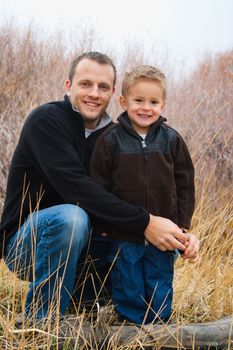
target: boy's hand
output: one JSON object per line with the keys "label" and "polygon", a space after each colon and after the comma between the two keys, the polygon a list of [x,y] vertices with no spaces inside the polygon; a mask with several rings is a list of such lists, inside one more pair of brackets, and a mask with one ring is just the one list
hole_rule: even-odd
{"label": "boy's hand", "polygon": [[200,242],[195,235],[190,233],[186,233],[186,235],[188,239],[188,244],[181,257],[186,260],[187,259],[190,263],[194,263],[198,261],[199,257],[199,254]]}

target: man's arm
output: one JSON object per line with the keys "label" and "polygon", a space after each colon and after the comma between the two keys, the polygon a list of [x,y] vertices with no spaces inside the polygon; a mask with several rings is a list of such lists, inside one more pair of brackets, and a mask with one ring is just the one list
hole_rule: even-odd
{"label": "man's arm", "polygon": [[148,226],[144,232],[145,238],[159,249],[163,251],[168,250],[174,250],[176,249],[185,250],[186,248],[185,242],[187,242],[188,238],[177,225],[170,220],[162,217],[150,215],[150,220]]}
{"label": "man's arm", "polygon": [[147,226],[149,221],[149,215],[145,209],[128,204],[105,190],[103,187],[97,184],[88,176],[77,151],[74,147],[71,140],[71,136],[67,126],[67,122],[61,119],[56,118],[55,111],[45,111],[43,115],[39,110],[38,115],[31,124],[27,126],[27,141],[30,154],[36,165],[37,169],[42,175],[53,187],[65,203],[71,203],[80,205],[85,210],[89,213],[114,226],[117,228],[135,232],[143,232]]}

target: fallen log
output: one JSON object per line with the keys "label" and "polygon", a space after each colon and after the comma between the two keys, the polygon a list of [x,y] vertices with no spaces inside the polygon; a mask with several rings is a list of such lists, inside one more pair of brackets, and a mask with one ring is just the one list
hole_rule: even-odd
{"label": "fallen log", "polygon": [[[118,347],[131,349],[142,344],[143,348],[150,349],[161,348],[190,349],[211,348],[209,347],[224,349],[233,349],[233,316],[230,316],[214,321],[202,323],[176,324],[163,324],[149,325],[138,327],[132,324],[128,325],[108,325],[106,321],[102,322],[100,321],[93,326],[92,323],[80,325],[75,318],[70,322],[76,322],[75,327],[73,324],[72,328],[79,329],[79,339],[78,343],[83,345],[85,343],[91,345],[91,349],[98,349],[97,344],[102,344],[102,349],[105,344],[107,349],[112,348],[117,349]],[[77,336],[76,338],[76,345],[77,343]]]}
{"label": "fallen log", "polygon": [[76,348],[80,346],[84,349],[116,349],[120,348],[129,349],[133,349],[137,348],[144,349],[159,349],[163,348],[186,349],[196,349],[205,348],[224,349],[228,350],[233,349],[233,316],[229,316],[215,321],[202,323],[177,324],[163,324],[149,325],[138,327],[132,324],[126,325],[124,323],[120,325],[112,325],[100,318],[98,322],[89,322],[81,317],[73,316],[69,316],[66,320],[61,323],[58,332],[54,332],[48,333],[47,331],[33,328],[17,330],[14,330],[13,333],[18,334],[37,332],[42,334],[49,335],[54,338],[58,338],[61,350],[64,343],[68,340],[71,348]]}
{"label": "fallen log", "polygon": [[233,348],[233,316],[229,316],[215,321],[202,323],[180,324],[149,325],[141,327],[140,328],[132,325],[119,327],[113,326],[109,328],[109,336],[113,341],[116,336],[119,345],[134,344],[140,343],[144,346],[158,347],[180,348],[191,349],[212,347],[229,349]]}

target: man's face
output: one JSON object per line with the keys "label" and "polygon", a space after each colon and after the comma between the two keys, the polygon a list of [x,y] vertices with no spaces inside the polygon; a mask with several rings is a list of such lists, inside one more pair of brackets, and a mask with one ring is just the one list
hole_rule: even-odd
{"label": "man's face", "polygon": [[80,113],[83,119],[86,128],[93,129],[96,127],[101,116],[106,109],[114,92],[114,71],[112,66],[108,64],[100,64],[92,60],[85,58],[78,63],[76,67],[72,83],[68,79],[66,82],[66,90],[72,104]]}

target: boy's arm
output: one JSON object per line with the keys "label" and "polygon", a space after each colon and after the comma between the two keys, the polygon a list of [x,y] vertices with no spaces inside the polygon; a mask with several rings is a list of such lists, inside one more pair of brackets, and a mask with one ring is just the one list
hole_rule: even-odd
{"label": "boy's arm", "polygon": [[183,251],[182,258],[190,261],[188,262],[196,262],[199,257],[199,251],[200,243],[197,237],[193,234],[186,231],[190,226],[195,204],[195,198],[194,175],[194,168],[190,154],[187,146],[184,141],[179,134],[173,149],[174,153],[174,173],[177,191],[177,204],[178,224],[182,231],[185,232],[188,239],[185,244],[187,248]]}
{"label": "boy's arm", "polygon": [[186,233],[187,237],[188,237],[187,246],[182,255],[181,255],[183,259],[187,260],[191,263],[197,262],[199,258],[200,241],[199,240],[194,234],[190,233]]}
{"label": "boy's arm", "polygon": [[172,153],[174,161],[174,174],[176,186],[177,194],[177,219],[178,226],[186,229],[190,227],[191,219],[193,214],[195,202],[194,174],[194,168],[190,154],[188,150],[187,146],[181,136],[178,133],[176,139],[172,147]]}

